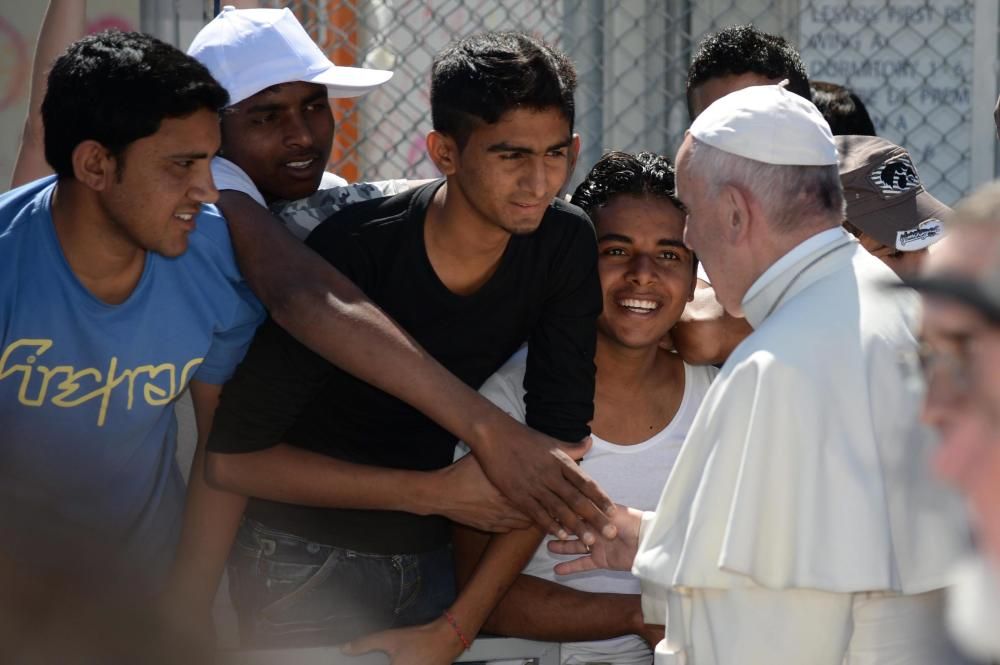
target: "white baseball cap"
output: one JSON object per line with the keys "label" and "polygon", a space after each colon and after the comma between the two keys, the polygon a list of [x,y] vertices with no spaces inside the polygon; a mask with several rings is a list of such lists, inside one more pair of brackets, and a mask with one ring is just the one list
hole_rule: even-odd
{"label": "white baseball cap", "polygon": [[690,134],[699,141],[731,154],[769,164],[811,166],[838,164],[837,148],[829,125],[814,104],[780,85],[753,86],[735,91],[717,100],[695,119],[689,130]]}
{"label": "white baseball cap", "polygon": [[187,53],[203,64],[230,95],[230,104],[235,104],[271,86],[296,81],[324,84],[333,98],[346,98],[359,96],[388,81],[393,76],[393,71],[337,66],[331,62],[309,36],[289,9],[237,9],[228,5],[196,35]]}

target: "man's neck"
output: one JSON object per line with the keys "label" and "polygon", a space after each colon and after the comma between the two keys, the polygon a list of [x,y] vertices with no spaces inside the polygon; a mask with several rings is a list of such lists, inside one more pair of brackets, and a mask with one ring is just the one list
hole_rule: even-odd
{"label": "man's neck", "polygon": [[761,238],[750,254],[753,261],[752,277],[747,285],[747,290],[773,265],[790,252],[808,239],[824,231],[837,227],[837,224],[824,219],[817,219],[805,224],[798,228],[788,232],[772,232]]}
{"label": "man's neck", "polygon": [[118,304],[127,299],[137,284],[144,268],[146,252],[125,236],[108,217],[94,193],[71,179],[60,179],[53,193],[51,212],[56,236],[68,264],[79,281],[98,299],[109,304]]}
{"label": "man's neck", "polygon": [[424,227],[424,239],[428,257],[440,280],[452,291],[461,295],[468,295],[474,293],[485,284],[495,272],[511,237],[510,233],[484,220],[455,187],[450,190],[448,182],[438,188],[428,209]]}
{"label": "man's neck", "polygon": [[606,440],[623,445],[639,443],[648,439],[666,427],[676,414],[682,400],[684,389],[684,366],[679,357],[654,346],[641,349],[628,348],[609,340],[599,332],[595,357],[597,372],[595,399],[595,416],[591,426],[595,434]]}

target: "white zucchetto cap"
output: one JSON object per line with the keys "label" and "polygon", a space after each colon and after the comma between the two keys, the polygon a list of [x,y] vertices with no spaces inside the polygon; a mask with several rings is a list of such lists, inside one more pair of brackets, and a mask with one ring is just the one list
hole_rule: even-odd
{"label": "white zucchetto cap", "polygon": [[811,166],[838,164],[837,148],[829,125],[814,104],[780,85],[753,86],[735,91],[715,101],[693,121],[689,131],[696,140],[728,153],[769,164]]}

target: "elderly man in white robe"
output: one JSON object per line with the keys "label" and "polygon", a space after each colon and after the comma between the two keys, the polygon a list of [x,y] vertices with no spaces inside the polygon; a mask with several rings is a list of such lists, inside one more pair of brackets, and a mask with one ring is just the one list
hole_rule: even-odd
{"label": "elderly man in white robe", "polygon": [[642,579],[645,620],[666,623],[666,638],[654,651],[657,665],[938,665],[962,662],[950,646],[942,624],[942,599],[950,565],[969,544],[961,502],[930,475],[928,462],[935,440],[918,422],[920,384],[912,364],[918,303],[912,294],[883,287],[897,277],[840,228],[845,214],[835,144],[825,120],[810,102],[774,85],[745,88],[719,99],[694,121],[677,155],[678,193],[689,212],[684,240],[700,257],[721,303],[731,315],[745,316],[755,330],[729,357],[700,408],[655,513],[617,510],[620,543],[601,541],[589,551],[572,541],[549,546],[554,551],[587,555],[556,567],[562,574],[602,566],[632,569]]}

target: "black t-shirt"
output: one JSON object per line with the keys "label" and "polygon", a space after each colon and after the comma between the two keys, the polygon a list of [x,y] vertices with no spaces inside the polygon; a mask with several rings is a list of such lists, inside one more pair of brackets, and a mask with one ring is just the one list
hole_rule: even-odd
{"label": "black t-shirt", "polygon": [[[345,274],[447,369],[475,390],[527,340],[530,344],[525,384],[528,425],[562,440],[576,442],[588,435],[593,408],[596,319],[601,309],[601,291],[596,266],[596,241],[592,223],[577,207],[555,199],[535,233],[512,236],[494,274],[475,294],[464,296],[451,292],[438,278],[426,254],[423,229],[426,212],[440,181],[388,198],[363,202],[337,212],[311,234],[306,243]],[[414,470],[436,470],[451,463],[456,438],[409,405],[340,370],[313,353],[270,320],[261,327],[242,364],[224,388],[207,449],[216,453],[239,453],[260,450],[283,442],[353,463]],[[316,508],[252,499],[246,515],[269,526],[317,542],[373,553],[411,553],[439,548],[449,541],[449,524],[444,518],[389,511]]]}

